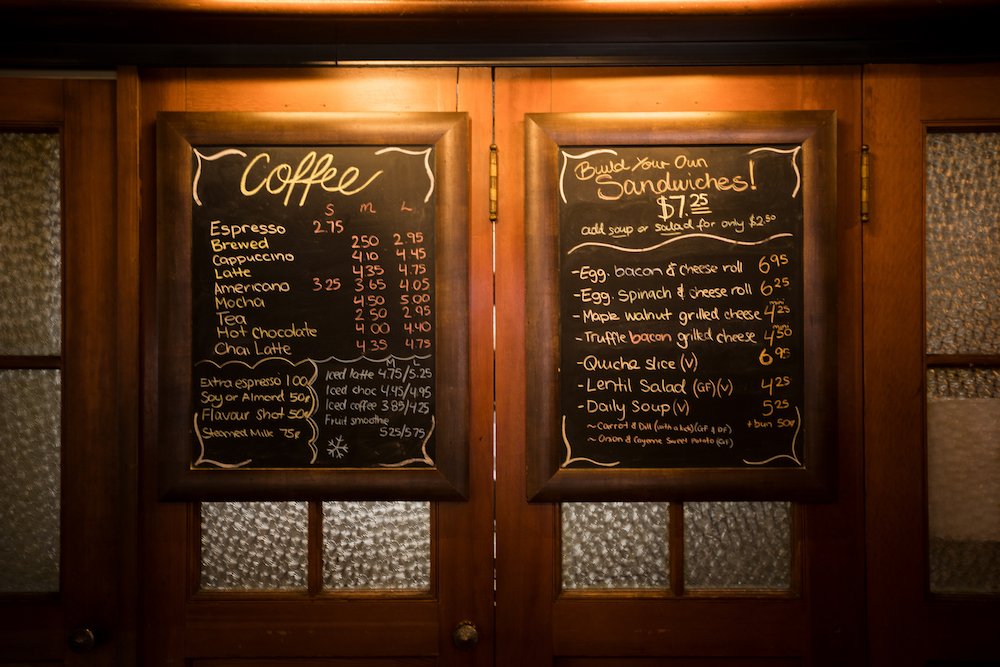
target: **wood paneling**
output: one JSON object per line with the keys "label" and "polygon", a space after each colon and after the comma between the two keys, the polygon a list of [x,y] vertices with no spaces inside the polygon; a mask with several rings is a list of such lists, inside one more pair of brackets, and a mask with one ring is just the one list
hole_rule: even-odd
{"label": "wood paneling", "polygon": [[0,84],[0,127],[39,126],[61,125],[63,121],[64,107],[64,92],[63,81],[56,79],[4,79]]}
{"label": "wood paneling", "polygon": [[[184,604],[188,594],[187,563],[188,507],[180,503],[158,503],[156,457],[150,424],[144,420],[141,425],[139,463],[140,561],[141,582],[140,597],[142,601],[139,662],[152,666],[166,664],[182,653],[184,639],[182,623]],[[182,72],[175,70],[139,70],[138,130],[140,201],[141,216],[138,223],[138,246],[134,251],[140,259],[140,338],[144,382],[156,368],[156,332],[155,263],[156,259],[155,196],[156,172],[155,151],[155,116],[159,109],[184,109],[184,89]],[[149,414],[156,401],[156,392],[141,391],[143,415]]]}
{"label": "wood paneling", "polygon": [[185,83],[186,111],[218,111],[222,110],[257,111],[458,111],[457,89],[459,81],[459,69],[451,67],[431,68],[380,68],[328,68],[241,70],[237,74],[232,70],[204,68],[186,70]]}
{"label": "wood paneling", "polygon": [[[440,587],[438,595],[442,606],[439,627],[439,644],[447,657],[443,662],[488,667],[493,665],[494,635],[493,577],[494,525],[493,482],[494,460],[493,435],[494,416],[493,411],[494,364],[493,349],[493,228],[489,218],[489,149],[492,124],[492,83],[490,70],[485,68],[462,68],[457,71],[456,109],[470,114],[471,130],[469,234],[470,238],[469,275],[470,386],[469,463],[470,497],[468,502],[438,502],[436,531]],[[452,637],[456,624],[469,619],[477,625],[479,640],[473,650],[455,648]]]}
{"label": "wood paneling", "polygon": [[[926,544],[922,509],[925,503],[921,457],[910,457],[907,465],[898,465],[900,447],[922,442],[923,415],[921,393],[923,384],[922,223],[921,198],[910,196],[894,201],[882,193],[919,192],[918,183],[900,164],[923,164],[922,128],[911,110],[919,107],[919,78],[913,69],[890,67],[866,70],[865,141],[872,149],[872,167],[877,172],[864,241],[865,287],[865,398],[868,417],[865,422],[867,503],[869,531],[868,556],[871,656],[873,665],[919,665],[926,636],[915,629],[912,614],[923,605],[923,586],[912,587],[926,569],[926,555],[919,545]],[[908,544],[907,557],[900,559],[895,545]]]}
{"label": "wood paneling", "polygon": [[547,111],[552,102],[551,69],[500,69],[496,75],[496,141],[499,157],[498,185],[501,193],[496,230],[496,420],[496,472],[497,608],[504,611],[497,616],[496,665],[550,665],[552,661],[552,606],[559,580],[555,568],[557,544],[558,506],[553,504],[527,504],[525,444],[536,434],[526,433],[524,412],[525,354],[531,354],[531,341],[525,341],[524,312],[524,193],[523,114],[530,110]]}
{"label": "wood paneling", "polygon": [[800,657],[809,654],[809,619],[800,600],[755,601],[751,600],[607,600],[573,601],[562,599],[555,602],[554,625],[554,642],[556,655],[585,657],[634,655],[657,656],[728,656],[744,659],[748,656]]}
{"label": "wood paneling", "polygon": [[140,201],[139,134],[139,83],[136,68],[123,68],[118,74],[116,89],[116,132],[117,136],[116,177],[117,189],[116,212],[117,320],[117,415],[120,438],[122,444],[120,482],[123,497],[120,535],[125,548],[121,558],[118,576],[122,586],[120,621],[116,634],[124,656],[138,656],[139,596],[139,451],[141,416],[140,393],[134,389],[141,387],[140,310],[140,279],[139,242],[141,209]]}
{"label": "wood paneling", "polygon": [[[65,623],[65,637],[75,628],[91,627],[100,640],[95,652],[110,661],[119,647],[110,641],[118,628],[119,574],[126,547],[119,540],[118,528],[128,516],[129,502],[122,502],[124,474],[117,436],[117,332],[115,189],[116,156],[115,143],[115,88],[113,82],[66,81],[65,168],[66,172],[64,233],[65,257],[63,381],[63,507],[62,522],[64,557],[61,575],[63,592],[68,602]],[[78,664],[74,654],[67,654],[67,665]]]}

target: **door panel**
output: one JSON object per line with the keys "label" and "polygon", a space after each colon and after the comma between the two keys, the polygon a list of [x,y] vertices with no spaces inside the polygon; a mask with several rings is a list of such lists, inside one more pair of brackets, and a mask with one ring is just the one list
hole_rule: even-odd
{"label": "door panel", "polygon": [[[15,132],[53,132],[57,149],[56,191],[62,193],[54,239],[38,231],[32,252],[56,254],[54,348],[41,354],[19,353],[0,355],[0,369],[15,376],[48,377],[49,391],[25,399],[38,402],[39,420],[19,423],[17,414],[5,409],[3,414],[5,437],[19,438],[18,427],[37,434],[44,422],[52,422],[51,438],[57,439],[56,473],[47,488],[35,488],[35,493],[53,496],[58,546],[52,562],[58,569],[43,587],[51,592],[17,593],[17,582],[0,599],[0,660],[50,660],[69,665],[111,665],[123,649],[129,629],[119,624],[120,596],[126,595],[130,584],[121,574],[125,553],[119,534],[127,507],[119,484],[123,476],[114,400],[118,390],[116,371],[115,216],[114,85],[111,81],[6,79],[0,82],[0,129]],[[21,292],[41,294],[34,286],[21,283],[37,278],[29,257],[4,252],[2,272],[11,278],[15,305]],[[81,654],[66,649],[72,632],[89,628],[96,638],[92,647],[82,634]],[[44,303],[22,303],[21,314],[7,313],[32,324]],[[29,158],[24,164],[29,181],[40,176]],[[26,481],[16,478],[2,482],[9,488]],[[4,325],[5,337],[13,331]]]}
{"label": "door panel", "polygon": [[[857,664],[863,661],[863,557],[860,426],[860,223],[857,216],[860,133],[860,72],[855,68],[681,69],[499,69],[496,76],[496,128],[500,159],[500,197],[497,231],[497,413],[497,609],[497,664],[588,664],[585,657],[606,656],[626,665],[631,657],[731,656],[735,661],[780,657],[792,664]],[[525,457],[535,435],[524,431],[524,362],[534,343],[524,338],[524,259],[523,201],[530,184],[524,184],[524,114],[540,112],[705,111],[835,109],[838,121],[838,398],[837,497],[833,503],[795,506],[790,514],[793,556],[788,563],[791,585],[778,593],[737,591],[684,592],[684,512],[679,503],[669,508],[670,587],[656,594],[632,590],[572,592],[561,590],[560,506],[526,503]]]}
{"label": "door panel", "polygon": [[[277,512],[277,518],[263,517],[259,504],[240,503],[231,513],[206,512],[196,503],[165,503],[156,497],[156,451],[143,452],[144,569],[158,575],[147,580],[146,664],[176,664],[184,660],[207,665],[241,664],[235,658],[324,658],[323,665],[415,665],[492,664],[492,395],[482,389],[471,392],[471,415],[449,415],[447,405],[439,408],[447,418],[470,419],[470,489],[468,502],[435,502],[421,521],[429,535],[427,586],[421,583],[413,590],[392,589],[390,584],[336,589],[322,585],[325,536],[322,526],[324,502],[300,503],[291,519],[285,503],[269,503],[266,512]],[[467,111],[472,123],[471,173],[488,174],[490,75],[484,69],[316,69],[286,70],[152,70],[139,72],[139,133],[144,186],[141,253],[145,260],[144,352],[147,368],[156,368],[152,259],[155,255],[154,128],[158,111]],[[492,387],[492,257],[487,192],[487,178],[470,181],[470,373],[472,388]],[[302,580],[278,578],[275,589],[262,590],[253,577],[271,577],[259,572],[241,581],[237,573],[221,587],[202,577],[202,548],[226,555],[229,543],[265,558],[274,552],[272,539],[296,543],[303,570]],[[469,650],[456,647],[451,636],[456,625],[468,619],[478,627],[478,644]],[[347,539],[373,540],[368,558],[382,556],[393,529],[390,521],[367,536],[354,534]],[[260,534],[258,546],[247,546],[239,533],[252,524]],[[386,504],[376,514],[387,517],[400,510],[400,504]],[[250,522],[223,520],[244,512],[254,515]],[[155,404],[154,390],[147,384],[146,410]],[[219,529],[235,531],[235,536],[217,535]],[[305,536],[290,536],[288,530],[299,531]],[[269,569],[281,575],[281,565]]]}
{"label": "door panel", "polygon": [[[950,272],[994,276],[997,264],[995,187],[969,179],[966,170],[947,176],[955,188],[945,203],[926,197],[931,180],[940,181],[929,167],[932,134],[1000,133],[1000,67],[988,66],[870,66],[865,73],[865,142],[871,146],[873,174],[871,220],[865,227],[865,300],[866,454],[870,639],[872,665],[970,664],[1000,659],[1000,597],[997,593],[976,595],[938,592],[931,584],[932,561],[929,550],[929,485],[941,477],[930,462],[930,405],[935,398],[976,395],[980,384],[994,387],[976,397],[994,398],[1000,356],[987,351],[997,349],[995,318],[987,304],[995,300],[995,280],[986,286],[980,308],[965,288],[969,280],[941,281]],[[969,522],[975,533],[993,535],[979,545],[996,549],[998,525],[990,509],[964,508],[949,519]],[[942,228],[971,242],[972,254],[943,260],[931,254],[944,236]],[[959,487],[989,486],[978,480],[996,478],[996,458],[985,457],[957,482]],[[939,328],[928,326],[940,309],[944,292],[948,314],[972,314],[972,318],[951,320],[950,343],[942,346]],[[972,576],[986,582],[996,582],[996,558],[991,556]],[[958,454],[974,439],[946,435],[938,444]],[[987,184],[995,177],[994,155],[968,152],[986,166]],[[942,389],[948,382],[964,388],[956,394]],[[996,507],[996,496],[988,496],[982,508]],[[982,203],[970,206],[967,197]],[[992,380],[976,382],[974,375]],[[991,418],[996,423],[995,400]],[[970,219],[979,228],[970,231]]]}

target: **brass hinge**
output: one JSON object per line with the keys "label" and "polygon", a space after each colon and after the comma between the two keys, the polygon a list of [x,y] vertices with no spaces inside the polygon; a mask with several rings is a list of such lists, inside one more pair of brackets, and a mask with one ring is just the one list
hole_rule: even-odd
{"label": "brass hinge", "polygon": [[498,156],[497,147],[494,143],[490,145],[489,172],[489,219],[491,223],[497,222],[498,196]]}
{"label": "brass hinge", "polygon": [[862,145],[861,150],[861,162],[860,166],[861,174],[860,207],[860,219],[862,223],[868,222],[869,218],[870,177],[870,151],[868,145]]}

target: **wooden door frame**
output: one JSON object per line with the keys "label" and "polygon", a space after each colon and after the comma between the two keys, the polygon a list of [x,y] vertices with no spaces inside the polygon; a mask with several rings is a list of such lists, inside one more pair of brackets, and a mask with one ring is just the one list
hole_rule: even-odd
{"label": "wooden door frame", "polygon": [[1000,127],[1000,67],[993,65],[969,66],[872,65],[865,69],[865,141],[872,149],[872,188],[870,220],[864,227],[865,301],[864,305],[865,429],[868,549],[867,553],[869,634],[872,667],[923,666],[929,660],[995,660],[1000,654],[996,630],[1000,623],[1000,600],[983,598],[933,596],[929,593],[926,482],[925,426],[924,211],[925,136],[929,127],[968,127],[970,123]]}
{"label": "wooden door frame", "polygon": [[[3,659],[60,660],[68,664],[113,664],[130,653],[132,625],[121,612],[132,607],[134,584],[127,574],[132,561],[130,548],[129,450],[120,434],[117,398],[122,387],[120,361],[116,354],[123,334],[119,317],[116,208],[115,83],[111,79],[59,78],[5,79],[0,115],[17,120],[15,126],[59,130],[61,138],[62,180],[62,296],[61,407],[60,591],[54,595],[26,596],[3,616],[4,646],[21,646],[24,655],[3,653]],[[67,639],[76,628],[91,628],[98,639],[93,651],[79,655],[68,650]]]}

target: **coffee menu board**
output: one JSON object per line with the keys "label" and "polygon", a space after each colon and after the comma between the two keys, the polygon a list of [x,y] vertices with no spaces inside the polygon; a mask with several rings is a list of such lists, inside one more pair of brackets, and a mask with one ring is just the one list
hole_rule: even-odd
{"label": "coffee menu board", "polygon": [[385,116],[205,114],[174,114],[159,117],[160,388],[160,445],[171,454],[165,462],[165,493],[182,497],[458,497],[463,492],[467,403],[466,202],[467,119],[461,114],[416,114]]}
{"label": "coffee menu board", "polygon": [[[529,120],[529,175],[538,182],[528,209],[528,285],[552,284],[550,291],[528,296],[528,341],[555,340],[557,348],[529,357],[529,386],[550,386],[528,395],[528,417],[547,438],[534,459],[533,492],[542,498],[700,497],[819,498],[827,488],[827,460],[834,431],[833,274],[835,239],[832,200],[833,114],[807,113],[613,117],[536,115]],[[560,143],[560,132],[574,141]]]}

